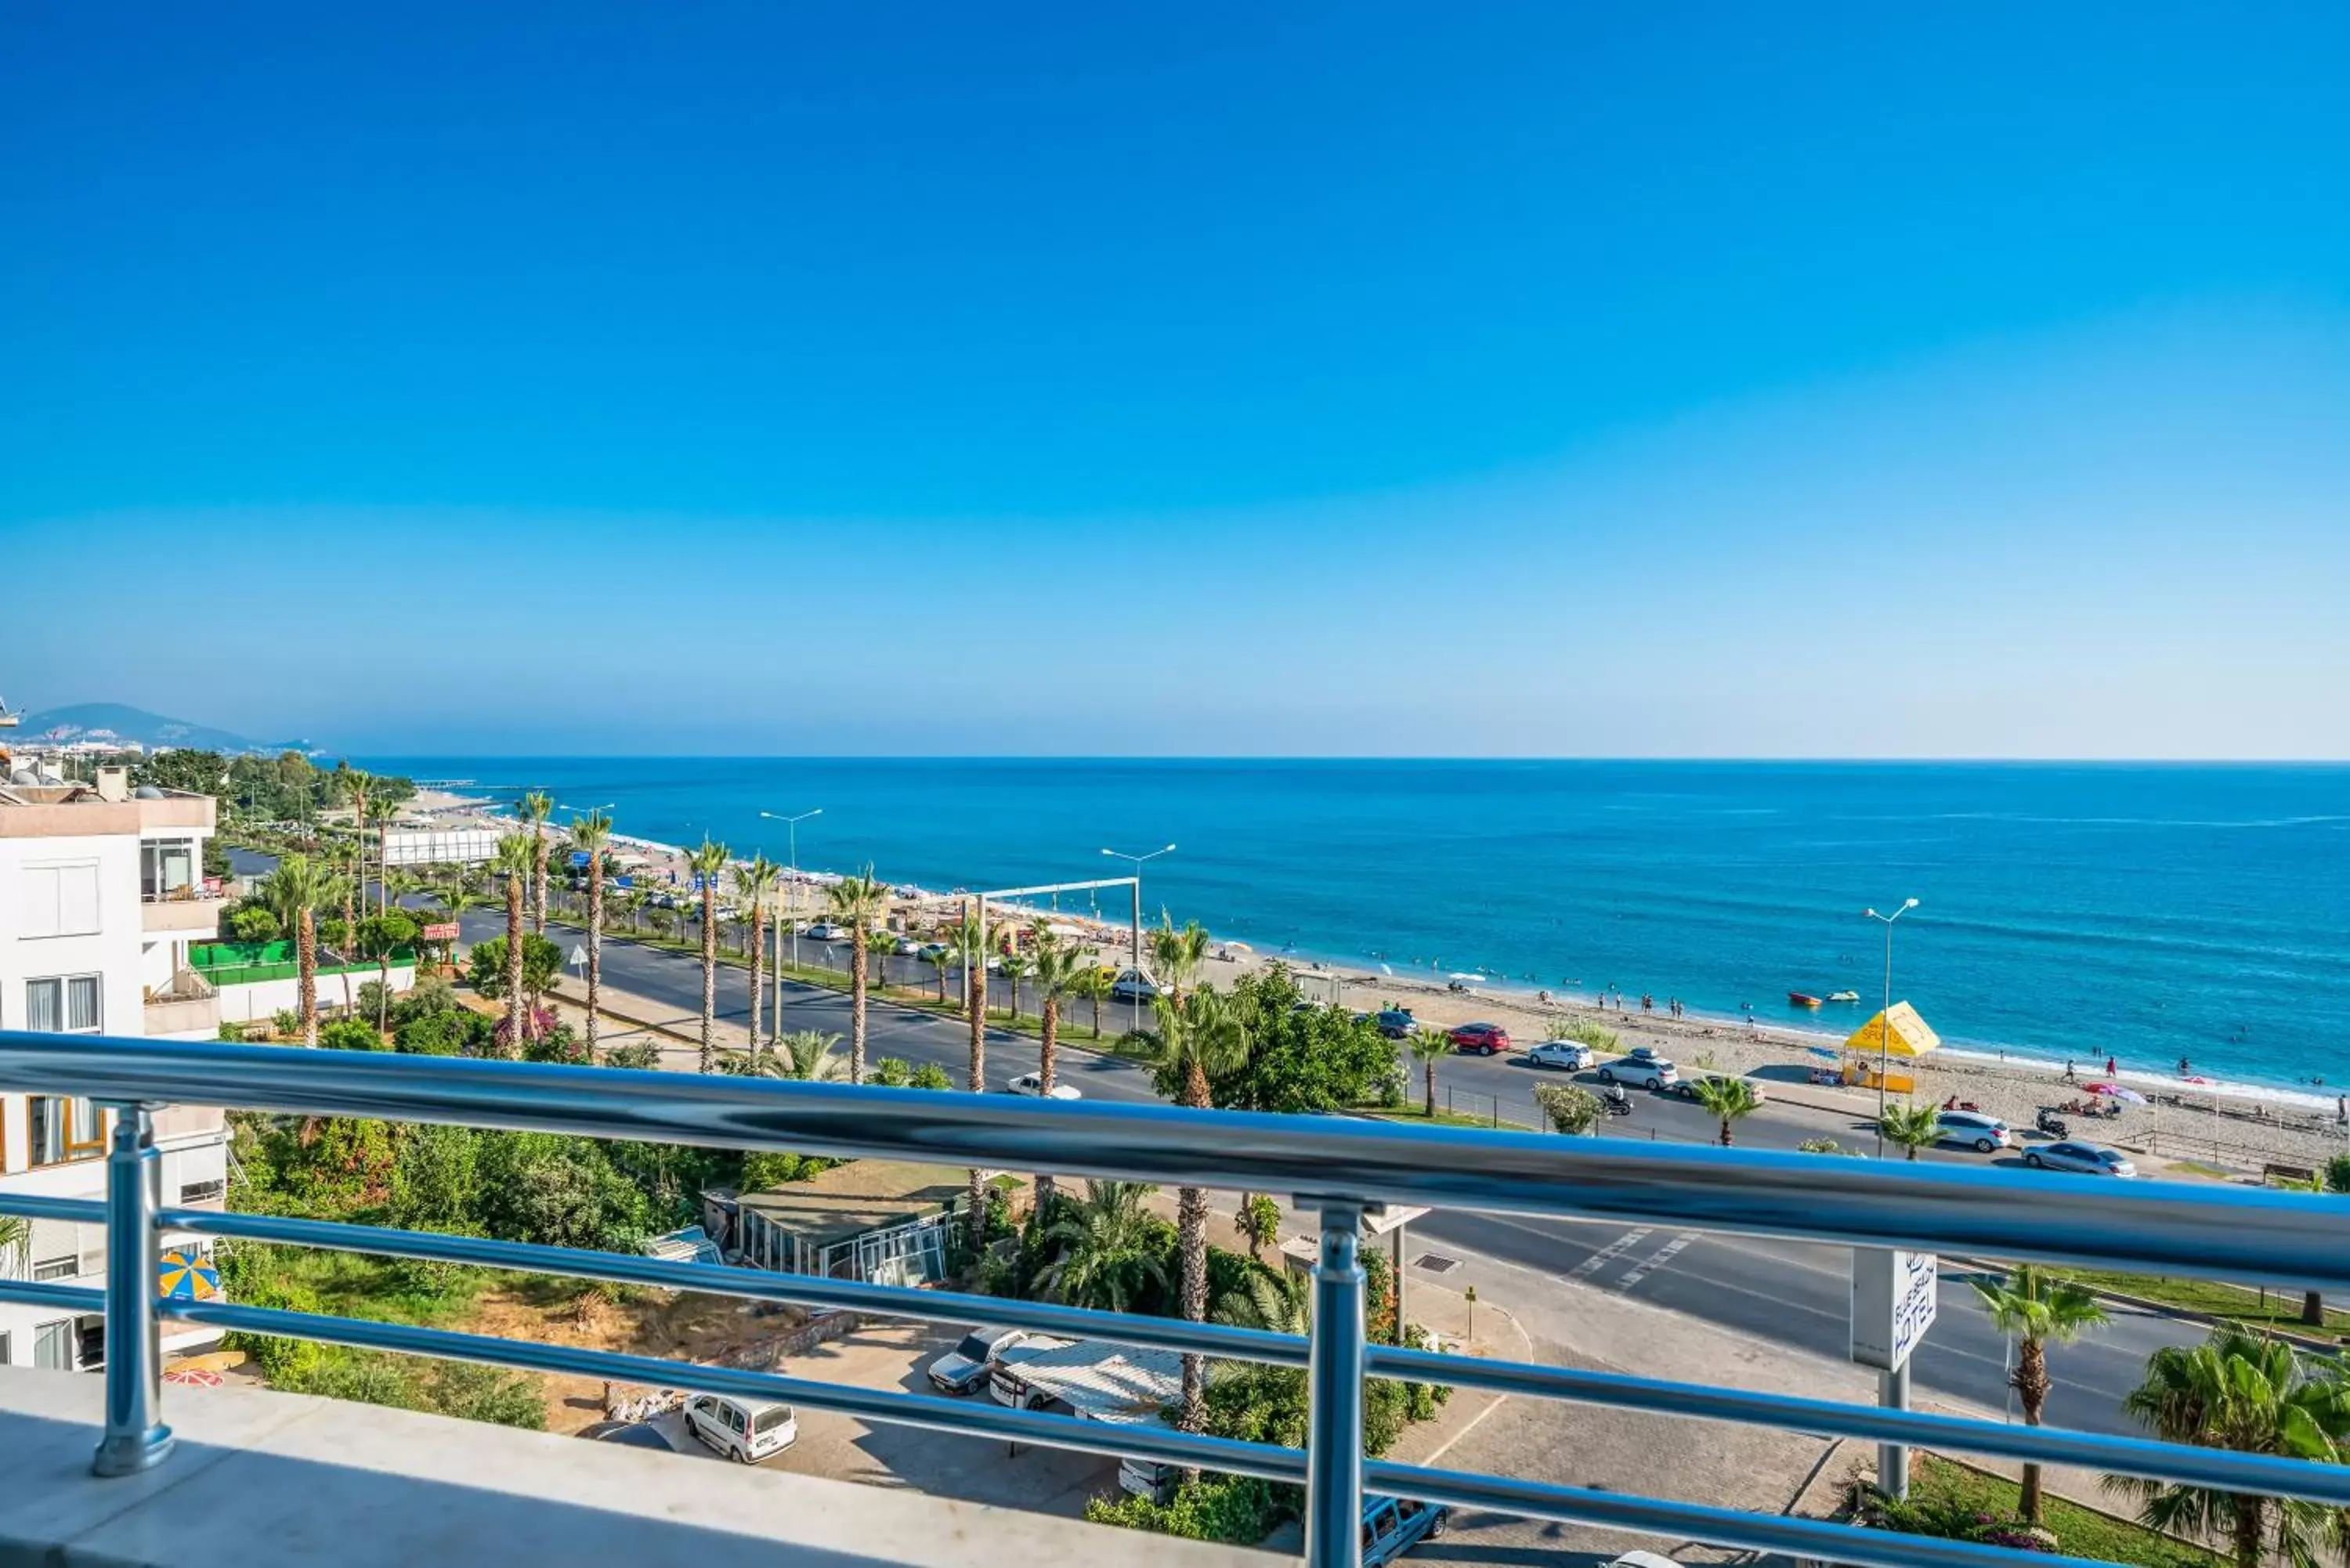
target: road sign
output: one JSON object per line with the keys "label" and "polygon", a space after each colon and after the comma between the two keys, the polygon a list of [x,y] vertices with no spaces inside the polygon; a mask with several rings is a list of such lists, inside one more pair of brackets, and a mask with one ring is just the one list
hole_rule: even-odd
{"label": "road sign", "polygon": [[567,960],[569,966],[584,968],[588,961],[588,953],[584,944],[576,944]]}
{"label": "road sign", "polygon": [[1853,1251],[1850,1360],[1888,1371],[1899,1369],[1935,1321],[1938,1309],[1938,1260],[1935,1254],[1856,1247]]}
{"label": "road sign", "polygon": [[452,941],[458,940],[460,933],[460,927],[455,921],[423,925],[420,933],[422,940],[432,941]]}

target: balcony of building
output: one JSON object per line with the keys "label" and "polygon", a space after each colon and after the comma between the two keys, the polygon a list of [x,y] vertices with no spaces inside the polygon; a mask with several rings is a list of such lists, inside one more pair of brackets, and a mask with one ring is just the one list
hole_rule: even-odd
{"label": "balcony of building", "polygon": [[[0,1470],[12,1483],[0,1520],[0,1561],[217,1563],[432,1561],[444,1568],[563,1553],[580,1561],[884,1564],[1256,1564],[1271,1558],[897,1489],[866,1488],[765,1467],[698,1466],[603,1445],[265,1393],[165,1386],[154,1348],[159,1324],[299,1339],[796,1407],[872,1425],[1250,1477],[1299,1489],[1308,1568],[1354,1568],[1381,1497],[1751,1554],[1889,1568],[1979,1568],[2078,1561],[1575,1481],[1365,1457],[1366,1384],[1378,1378],[1732,1427],[2059,1465],[2350,1509],[2350,1467],[1992,1419],[1719,1386],[1698,1366],[1679,1380],[1369,1340],[1363,1238],[1381,1210],[1422,1206],[1812,1241],[1856,1253],[1854,1341],[1896,1377],[1935,1252],[2343,1289],[2350,1283],[2338,1204],[2290,1192],[2119,1180],[2045,1181],[1993,1170],[1383,1123],[440,1057],[0,1033],[0,1085],[39,1095],[86,1093],[110,1105],[104,1203],[0,1191],[0,1213],[107,1228],[105,1289],[0,1279],[0,1301],[105,1317],[104,1381],[0,1375]],[[1317,1221],[1304,1334],[744,1266],[173,1205],[161,1189],[151,1104],[223,1102],[289,1116],[368,1116],[545,1132],[1291,1194]],[[162,1300],[156,1249],[169,1237],[318,1248],[741,1298],[904,1322],[978,1324],[1303,1374],[1304,1449],[931,1392],[925,1381],[868,1386],[808,1376],[809,1360],[686,1364],[621,1351],[203,1299]],[[1862,1276],[1881,1281],[1881,1303],[1863,1308]]]}
{"label": "balcony of building", "polygon": [[211,1038],[216,1036],[220,1020],[220,999],[216,987],[192,969],[181,968],[165,987],[150,989],[143,994],[143,1033],[149,1038]]}

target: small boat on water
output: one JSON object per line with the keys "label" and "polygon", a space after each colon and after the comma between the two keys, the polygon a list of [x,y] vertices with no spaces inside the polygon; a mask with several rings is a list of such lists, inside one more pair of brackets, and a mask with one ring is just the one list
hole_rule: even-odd
{"label": "small boat on water", "polygon": [[1800,992],[1790,992],[1787,996],[1791,1005],[1801,1008],[1816,1009],[1823,1005],[1824,999],[1818,996]]}
{"label": "small boat on water", "polygon": [[1857,991],[1846,990],[1830,993],[1825,1000],[1831,1002],[1857,1002],[1860,999]]}

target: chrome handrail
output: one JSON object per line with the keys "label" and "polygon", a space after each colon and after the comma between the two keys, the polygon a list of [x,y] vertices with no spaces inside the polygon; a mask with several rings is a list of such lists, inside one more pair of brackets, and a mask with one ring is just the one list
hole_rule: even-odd
{"label": "chrome handrail", "polygon": [[[1361,1380],[1377,1376],[2057,1462],[2350,1506],[2350,1469],[2216,1450],[1364,1344],[1364,1277],[1353,1238],[1367,1200],[1655,1223],[1844,1242],[2103,1262],[2282,1282],[2350,1284],[2350,1253],[2338,1208],[2282,1193],[2119,1183],[2038,1185],[1995,1173],[1374,1123],[494,1062],[0,1032],[0,1085],[94,1098],[118,1106],[107,1202],[0,1195],[0,1211],[109,1225],[109,1290],[0,1282],[0,1297],[107,1312],[109,1418],[100,1472],[122,1473],[159,1462],[171,1439],[159,1419],[155,1324],[165,1315],[224,1328],[795,1401],[859,1416],[1298,1481],[1307,1488],[1307,1558],[1314,1568],[1355,1562],[1362,1486],[1450,1502],[1890,1568],[2048,1560],[1983,1547],[1552,1485],[1362,1461]],[[1323,1216],[1311,1340],[1232,1327],[641,1257],[155,1204],[149,1106],[176,1101],[631,1138],[900,1158],[1295,1194]],[[912,1319],[981,1321],[1308,1369],[1315,1406],[1306,1453],[1148,1428],[1095,1424],[758,1372],[220,1303],[156,1302],[153,1267],[132,1268],[164,1230],[791,1301]]]}

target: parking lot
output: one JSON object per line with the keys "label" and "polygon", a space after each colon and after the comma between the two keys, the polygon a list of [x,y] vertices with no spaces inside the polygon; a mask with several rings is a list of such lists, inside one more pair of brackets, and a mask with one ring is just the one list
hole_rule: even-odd
{"label": "parking lot", "polygon": [[[1015,1453],[1001,1441],[899,1426],[883,1425],[804,1407],[796,1410],[799,1436],[794,1446],[762,1462],[767,1468],[879,1487],[905,1487],[934,1495],[1070,1517],[1081,1517],[1087,1499],[1115,1490],[1115,1460],[1073,1451],[1021,1446]],[[929,1361],[951,1349],[965,1330],[961,1326],[894,1324],[869,1327],[795,1357],[785,1370],[792,1375],[864,1387],[935,1395],[922,1373]],[[682,1412],[671,1411],[648,1423],[678,1455],[706,1459],[719,1457],[687,1432]],[[987,1400],[983,1390],[966,1398]]]}

